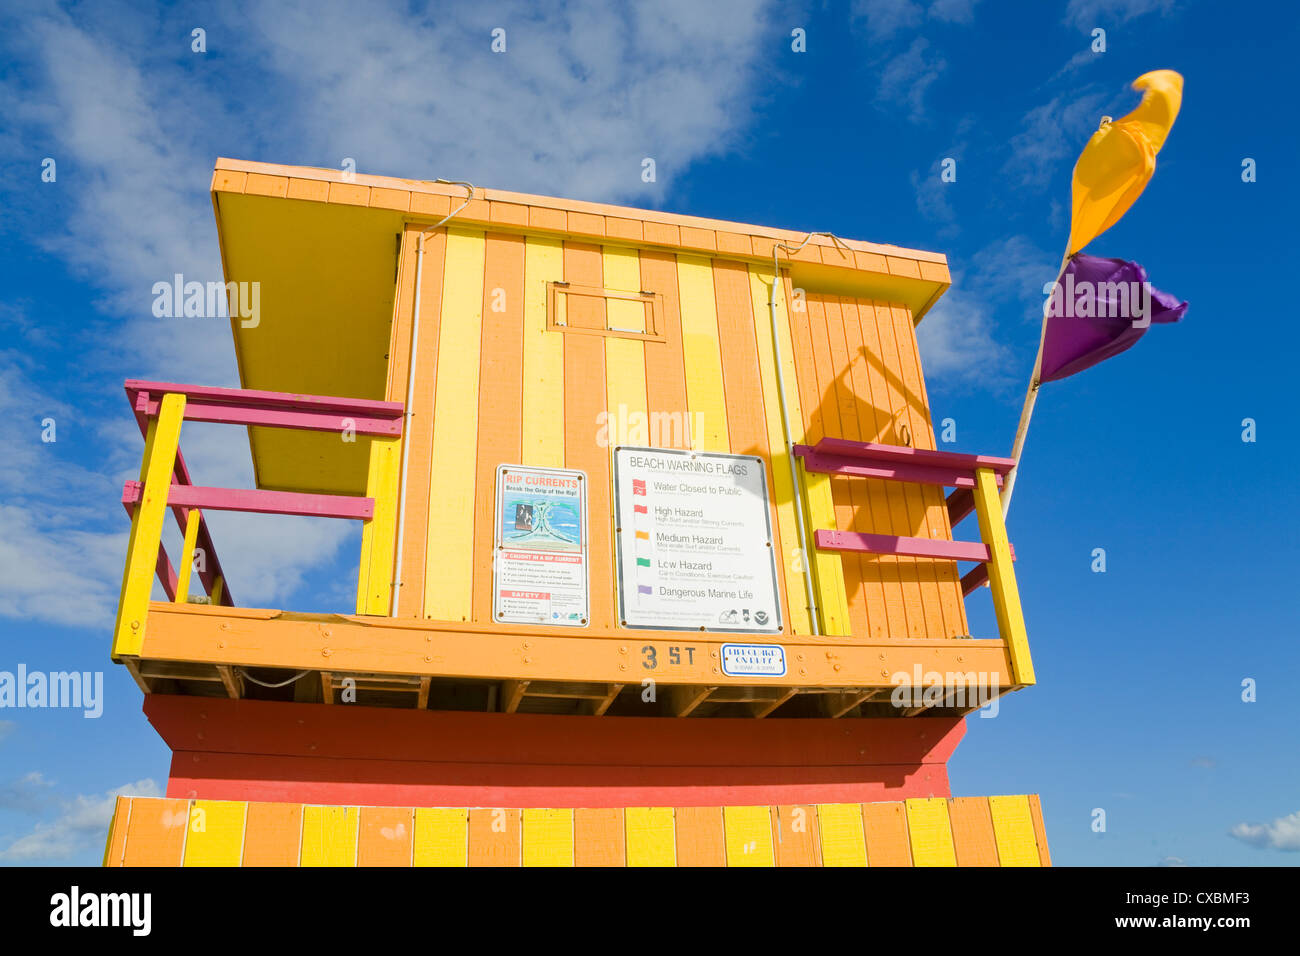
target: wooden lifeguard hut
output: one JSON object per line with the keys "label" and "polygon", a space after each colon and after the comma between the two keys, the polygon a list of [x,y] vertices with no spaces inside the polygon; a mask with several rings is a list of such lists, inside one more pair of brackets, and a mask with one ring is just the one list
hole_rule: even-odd
{"label": "wooden lifeguard hut", "polygon": [[[230,310],[241,389],[130,380],[125,389],[146,441],[140,477],[123,490],[132,527],[112,654],[140,684],[147,716],[174,753],[165,799],[120,798],[106,848],[106,864],[567,865],[1046,865],[1050,860],[1036,796],[952,797],[945,763],[962,737],[966,713],[1035,681],[997,492],[1010,460],[936,450],[914,328],[950,283],[943,255],[848,239],[443,183],[219,159],[211,189],[227,283],[258,283],[258,314]],[[306,613],[237,606],[202,515],[221,509],[362,521],[355,613]],[[180,450],[185,420],[247,427],[257,488],[237,490],[197,485]],[[1000,633],[970,636],[964,599],[988,583]],[[169,510],[185,533],[174,565],[159,540]]]}

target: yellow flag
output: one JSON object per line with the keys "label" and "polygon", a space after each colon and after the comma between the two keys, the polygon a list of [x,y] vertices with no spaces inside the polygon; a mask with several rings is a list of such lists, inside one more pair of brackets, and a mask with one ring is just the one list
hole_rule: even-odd
{"label": "yellow flag", "polygon": [[1136,110],[1114,122],[1105,117],[1098,131],[1091,137],[1074,168],[1072,190],[1072,223],[1067,255],[1073,255],[1120,219],[1141,193],[1154,172],[1156,155],[1162,146],[1178,114],[1182,100],[1183,76],[1171,70],[1156,70],[1142,75],[1133,84],[1133,89],[1145,92]]}

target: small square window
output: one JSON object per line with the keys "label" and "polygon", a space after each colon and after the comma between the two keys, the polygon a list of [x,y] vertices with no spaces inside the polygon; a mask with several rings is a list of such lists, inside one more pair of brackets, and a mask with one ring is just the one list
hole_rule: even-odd
{"label": "small square window", "polygon": [[644,291],[624,291],[574,285],[563,282],[548,282],[547,330],[666,342],[663,314],[663,296],[659,293]]}

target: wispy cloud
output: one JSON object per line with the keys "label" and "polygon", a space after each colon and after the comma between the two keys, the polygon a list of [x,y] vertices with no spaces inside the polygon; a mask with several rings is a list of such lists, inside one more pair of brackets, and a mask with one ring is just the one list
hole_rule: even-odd
{"label": "wispy cloud", "polygon": [[1038,189],[1046,187],[1058,173],[1063,160],[1073,159],[1087,142],[1087,138],[1097,129],[1107,97],[1099,92],[1077,96],[1058,95],[1047,103],[1033,108],[1022,119],[1022,130],[1010,139],[1011,153],[1002,171],[1023,187]]}
{"label": "wispy cloud", "polygon": [[1240,823],[1233,826],[1230,831],[1230,835],[1237,839],[1254,846],[1292,852],[1300,851],[1300,811],[1286,816],[1278,818],[1269,823],[1259,824]]}
{"label": "wispy cloud", "polygon": [[906,51],[889,60],[882,72],[876,95],[876,104],[881,105],[904,105],[908,111],[908,118],[914,122],[924,120],[927,114],[925,102],[926,92],[947,68],[946,60],[936,51],[931,51],[929,41],[922,37],[916,37]]}
{"label": "wispy cloud", "polygon": [[1176,5],[1176,0],[1070,0],[1065,12],[1065,21],[1083,30],[1089,30],[1096,26],[1107,27],[1119,23],[1124,23],[1137,17],[1156,12],[1164,14],[1173,11]]}
{"label": "wispy cloud", "polygon": [[101,795],[78,795],[69,800],[58,801],[61,813],[53,822],[38,822],[30,833],[15,840],[6,848],[0,851],[0,861],[26,864],[66,860],[104,840],[117,796],[161,797],[159,785],[153,779],[143,779],[111,790]]}

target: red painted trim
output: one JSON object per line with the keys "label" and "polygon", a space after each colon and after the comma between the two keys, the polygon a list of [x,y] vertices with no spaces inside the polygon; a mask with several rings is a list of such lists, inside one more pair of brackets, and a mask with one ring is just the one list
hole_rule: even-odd
{"label": "red painted trim", "polygon": [[196,400],[187,403],[184,413],[185,420],[209,423],[272,427],[330,432],[342,432],[349,428],[358,435],[401,436],[401,419],[387,419],[370,416],[351,416],[334,412],[323,412],[311,410],[299,411]]}
{"label": "red painted trim", "polygon": [[966,730],[960,718],[920,718],[765,720],[593,717],[447,712],[151,695],[144,701],[147,716],[174,752],[169,795],[323,803],[416,806],[592,806],[761,804],[866,801],[949,794],[945,763]]}
{"label": "red painted trim", "polygon": [[146,391],[160,396],[168,393],[185,395],[188,400],[207,400],[246,407],[259,406],[361,415],[400,420],[404,413],[404,404],[393,402],[244,389],[223,388],[127,379],[125,389],[134,401],[135,392]]}
{"label": "red painted trim", "polygon": [[[931,467],[908,463],[882,462],[821,453],[806,445],[795,445],[795,454],[803,458],[805,469],[809,472],[907,482],[942,487],[974,488],[974,478],[971,472],[943,467]],[[1002,476],[995,476],[1000,484]]]}
{"label": "red painted trim", "polygon": [[[209,510],[348,519],[369,519],[373,517],[374,503],[373,498],[365,497],[242,489],[228,489],[211,487],[173,484],[169,488],[168,503],[173,506],[195,507]],[[130,512],[142,495],[141,484],[135,481],[126,481],[122,499]]]}
{"label": "red painted trim", "polygon": [[895,555],[966,561],[987,562],[989,558],[988,547],[978,542],[955,541],[834,530],[820,529],[815,531],[815,545],[820,550],[848,552],[859,552],[881,555]]}

